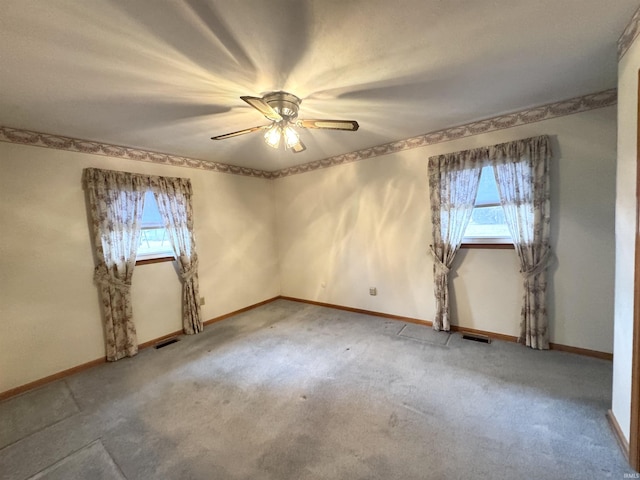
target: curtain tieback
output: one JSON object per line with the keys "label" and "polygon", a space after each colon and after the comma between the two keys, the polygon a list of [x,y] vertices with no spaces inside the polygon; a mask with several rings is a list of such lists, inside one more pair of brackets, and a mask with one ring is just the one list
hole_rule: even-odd
{"label": "curtain tieback", "polygon": [[102,263],[95,267],[94,275],[94,279],[98,284],[110,286],[118,290],[123,293],[129,291],[131,287],[131,283],[114,277],[109,273],[105,264]]}
{"label": "curtain tieback", "polygon": [[447,274],[450,272],[450,268],[445,265],[440,259],[437,255],[432,245],[430,245],[430,252],[434,260],[434,263],[435,267],[439,269],[441,273]]}
{"label": "curtain tieback", "polygon": [[547,247],[544,253],[541,258],[537,264],[530,268],[525,270],[521,270],[521,274],[527,279],[539,274],[547,268],[550,258],[551,248]]}
{"label": "curtain tieback", "polygon": [[[185,269],[182,270],[180,274],[181,279],[185,282],[189,281],[197,274],[198,264],[197,260],[192,260],[190,263],[189,268]],[[185,257],[181,256],[181,260],[185,259],[183,258]]]}

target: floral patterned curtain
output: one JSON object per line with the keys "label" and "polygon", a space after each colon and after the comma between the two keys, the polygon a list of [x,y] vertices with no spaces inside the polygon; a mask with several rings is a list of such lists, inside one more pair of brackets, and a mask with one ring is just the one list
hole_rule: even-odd
{"label": "floral patterned curtain", "polygon": [[490,152],[501,202],[520,262],[524,285],[523,304],[521,314],[521,330],[519,341],[532,348],[549,349],[548,318],[546,304],[547,276],[546,271],[550,255],[550,195],[549,166],[551,153],[548,136],[541,136],[493,146]]}
{"label": "floral patterned curtain", "polygon": [[201,316],[198,275],[198,259],[195,248],[195,242],[193,232],[193,220],[191,196],[192,192],[190,180],[182,178],[152,177],[151,184],[159,209],[172,244],[177,261],[183,286],[183,331],[187,334],[193,334],[201,332],[203,328]]}
{"label": "floral patterned curtain", "polygon": [[126,356],[134,356],[138,350],[136,331],[132,316],[131,293],[131,282],[141,231],[140,227],[143,209],[144,193],[147,188],[143,179],[137,175],[121,172],[89,168],[84,170],[84,180],[88,195],[97,264],[95,268],[94,278],[99,286],[105,321],[106,347],[107,360],[115,361]]}
{"label": "floral patterned curtain", "polygon": [[437,156],[429,158],[429,182],[430,188],[433,244],[431,248],[434,259],[434,275],[436,302],[435,330],[449,330],[449,313],[447,276],[455,254],[459,246],[473,209],[481,168],[486,165],[493,165],[501,203],[520,262],[524,285],[520,342],[533,348],[549,349],[548,318],[546,303],[547,276],[546,271],[551,254],[550,243],[550,192],[549,169],[551,150],[548,136],[544,135],[471,150]]}
{"label": "floral patterned curtain", "polygon": [[452,262],[462,242],[466,228],[470,220],[476,198],[482,165],[481,161],[486,151],[471,150],[431,157],[428,166],[432,224],[432,241],[431,250],[434,260],[433,272],[436,309],[433,325],[434,330],[450,330],[449,294],[448,276]]}

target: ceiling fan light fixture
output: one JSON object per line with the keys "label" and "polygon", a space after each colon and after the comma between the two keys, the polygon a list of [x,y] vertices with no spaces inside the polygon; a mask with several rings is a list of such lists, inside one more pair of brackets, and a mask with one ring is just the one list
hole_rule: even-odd
{"label": "ceiling fan light fixture", "polygon": [[281,130],[279,125],[274,122],[270,128],[266,131],[264,135],[265,143],[271,147],[276,149],[279,147],[281,138]]}
{"label": "ceiling fan light fixture", "polygon": [[278,149],[284,136],[284,150],[290,150],[294,153],[299,153],[305,151],[306,147],[300,139],[299,135],[294,127],[317,129],[325,129],[349,131],[358,131],[358,123],[353,120],[300,119],[298,119],[298,112],[301,101],[299,97],[284,91],[275,91],[268,93],[261,97],[241,96],[240,98],[252,107],[264,115],[272,123],[212,137],[212,140],[221,140],[246,134],[260,130],[265,131],[264,136],[265,143],[274,149]]}
{"label": "ceiling fan light fixture", "polygon": [[287,149],[292,148],[299,143],[300,139],[298,134],[291,126],[287,125],[282,129],[285,140],[285,145]]}

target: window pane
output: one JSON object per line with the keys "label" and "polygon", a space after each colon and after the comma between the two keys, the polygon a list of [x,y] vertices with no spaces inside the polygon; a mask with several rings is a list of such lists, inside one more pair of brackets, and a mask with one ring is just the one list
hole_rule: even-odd
{"label": "window pane", "polygon": [[143,212],[142,221],[143,228],[146,227],[157,227],[164,226],[164,223],[160,214],[156,201],[155,197],[152,191],[147,191],[145,194],[144,208]]}
{"label": "window pane", "polygon": [[139,246],[137,253],[137,257],[155,255],[173,255],[173,250],[167,234],[165,228],[143,228],[141,233]]}
{"label": "window pane", "polygon": [[487,166],[482,169],[475,205],[479,206],[484,205],[493,205],[500,204],[500,200],[498,191],[492,166]]}
{"label": "window pane", "polygon": [[483,167],[481,174],[475,205],[470,222],[465,232],[464,242],[469,243],[487,241],[491,243],[503,243],[511,238],[504,214],[503,208],[500,205],[500,200],[492,165]]}
{"label": "window pane", "polygon": [[142,229],[137,254],[137,259],[148,258],[155,258],[167,256],[173,256],[173,250],[156,203],[155,197],[152,191],[148,191],[145,195],[142,223]]}
{"label": "window pane", "polygon": [[465,233],[465,238],[473,237],[478,238],[503,238],[501,237],[511,238],[502,207],[500,206],[493,206],[491,207],[478,207],[474,208],[471,219]]}

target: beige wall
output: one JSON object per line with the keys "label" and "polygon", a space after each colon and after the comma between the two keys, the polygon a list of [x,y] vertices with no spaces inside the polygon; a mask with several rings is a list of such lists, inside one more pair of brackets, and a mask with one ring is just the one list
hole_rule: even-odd
{"label": "beige wall", "polygon": [[618,104],[618,147],[616,198],[616,212],[615,315],[614,357],[612,410],[625,436],[629,440],[630,420],[632,351],[633,324],[635,236],[637,227],[636,222],[636,179],[637,145],[638,71],[640,67],[640,40],[636,40],[619,63]]}
{"label": "beige wall", "polygon": [[[522,126],[275,180],[278,241],[283,295],[427,320],[432,320],[435,310],[432,279],[432,261],[428,254],[431,230],[426,172],[428,156],[543,134],[551,135],[554,154],[552,173],[552,244],[556,257],[550,272],[551,341],[562,344],[607,352],[612,352],[613,318],[614,202],[616,139],[616,107],[610,107]],[[452,279],[454,324],[510,335],[518,335],[522,286],[514,250],[468,250],[460,253]],[[369,296],[369,286],[377,286],[378,296]]]}
{"label": "beige wall", "polygon": [[[199,270],[201,295],[207,299],[202,314],[206,320],[278,295],[279,289],[272,182],[266,180],[14,144],[0,143],[0,222],[2,226],[0,252],[0,392],[104,356],[104,338],[97,289],[92,280],[94,263],[91,249],[84,195],[81,183],[82,169],[89,166],[157,175],[191,177],[194,193],[194,227],[200,262]],[[135,267],[132,290],[134,314],[140,343],[181,329],[181,284],[171,262]]]}

